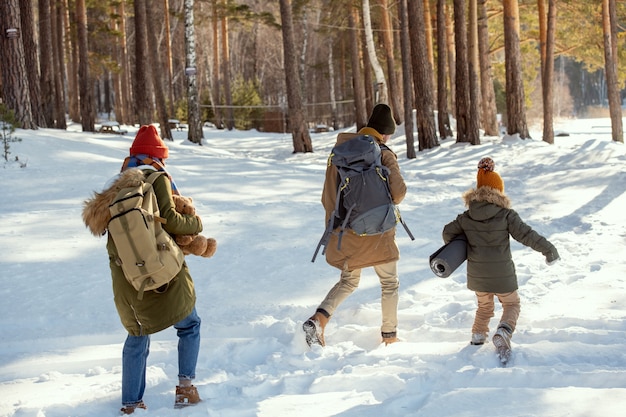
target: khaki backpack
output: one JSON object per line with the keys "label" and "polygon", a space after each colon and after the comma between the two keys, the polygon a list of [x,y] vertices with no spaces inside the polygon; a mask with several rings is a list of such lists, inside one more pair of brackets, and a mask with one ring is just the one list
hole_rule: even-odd
{"label": "khaki backpack", "polygon": [[172,238],[161,226],[167,222],[160,215],[157,200],[152,185],[158,176],[163,175],[163,172],[156,172],[149,175],[147,179],[135,187],[130,187],[121,189],[109,207],[111,218],[108,224],[108,231],[113,240],[119,255],[115,261],[122,269],[126,278],[138,292],[137,299],[142,300],[144,291],[155,290],[159,292],[165,291],[170,281],[176,276],[183,266],[184,254]]}

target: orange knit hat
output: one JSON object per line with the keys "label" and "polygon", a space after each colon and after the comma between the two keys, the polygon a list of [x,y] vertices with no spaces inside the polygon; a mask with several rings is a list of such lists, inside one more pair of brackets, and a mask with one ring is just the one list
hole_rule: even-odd
{"label": "orange knit hat", "polygon": [[477,189],[484,186],[493,188],[499,190],[500,192],[504,192],[504,183],[502,179],[499,174],[494,171],[495,167],[495,162],[490,157],[485,157],[480,160],[478,164],[477,183]]}
{"label": "orange knit hat", "polygon": [[154,158],[157,158],[162,160],[167,158],[169,154],[168,152],[168,148],[164,142],[160,137],[156,129],[153,125],[143,125],[139,130],[130,149],[130,154],[135,155],[144,154]]}

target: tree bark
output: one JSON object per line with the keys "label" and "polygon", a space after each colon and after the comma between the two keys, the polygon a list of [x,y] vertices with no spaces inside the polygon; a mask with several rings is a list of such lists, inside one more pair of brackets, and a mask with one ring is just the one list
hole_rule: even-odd
{"label": "tree bark", "polygon": [[40,60],[40,84],[41,100],[44,122],[41,126],[48,127],[54,126],[54,82],[53,73],[54,69],[53,60],[52,27],[50,8],[50,0],[39,0],[39,26]]}
{"label": "tree bark", "polygon": [[407,158],[412,159],[416,158],[416,154],[414,142],[414,137],[413,133],[414,129],[413,120],[413,106],[414,102],[412,81],[413,77],[411,63],[411,54],[410,39],[408,23],[408,11],[407,0],[399,0],[400,37],[402,58],[404,106],[404,120],[407,154]]}
{"label": "tree bark", "polygon": [[477,132],[474,131],[471,121],[471,114],[470,77],[469,68],[466,15],[465,0],[454,0],[454,18],[456,58],[456,109],[457,131],[457,142],[461,142],[474,143],[477,139]]}
{"label": "tree bark", "polygon": [[487,13],[485,4],[487,0],[478,0],[478,40],[480,75],[481,101],[481,123],[486,136],[498,136],[500,132],[498,127],[497,112],[493,75],[490,56],[489,35]]}
{"label": "tree bark", "polygon": [[519,22],[519,9],[517,0],[503,0],[503,4],[505,51],[506,89],[507,119],[507,134],[511,135],[518,134],[522,140],[530,137],[528,130],[526,119],[524,86],[523,85],[519,34],[520,33]]}
{"label": "tree bark", "polygon": [[174,112],[174,102],[173,79],[173,74],[172,53],[170,19],[169,0],[163,0],[165,33],[166,57],[165,67],[167,72],[168,112],[173,118]]}
{"label": "tree bark", "polygon": [[[221,17],[221,46],[222,58],[221,62],[222,72],[222,79],[224,90],[224,96],[226,107],[225,111],[226,115],[226,126],[228,130],[232,130],[234,127],[234,114],[232,106],[232,98],[230,78],[230,60],[228,35],[228,21],[225,15]],[[221,1],[225,7],[226,4],[226,0]]]}
{"label": "tree bark", "polygon": [[134,0],[135,26],[135,54],[134,91],[134,105],[140,125],[147,125],[153,123],[153,111],[151,97],[151,66],[149,65],[147,37],[147,20],[145,0]]}
{"label": "tree bark", "polygon": [[54,82],[54,104],[55,128],[63,130],[67,128],[65,107],[65,94],[64,81],[66,78],[64,62],[63,33],[63,19],[64,13],[61,2],[54,2],[51,8],[51,14],[53,42],[53,62],[54,74],[53,78]]}
{"label": "tree bark", "polygon": [[480,144],[479,120],[480,116],[479,111],[480,97],[478,75],[479,68],[478,59],[478,38],[477,29],[478,25],[477,16],[477,5],[476,0],[469,0],[469,21],[467,34],[468,40],[468,69],[470,93],[470,103],[468,125],[468,131],[471,144],[476,145]]}
{"label": "tree bark", "polygon": [[436,12],[437,18],[437,88],[438,128],[441,139],[449,138],[453,136],[449,115],[448,100],[447,65],[448,65],[447,57],[446,26],[446,15],[445,0],[437,0],[437,8]]}
{"label": "tree bark", "polygon": [[[36,129],[37,127],[33,119],[30,96],[30,90],[28,84],[28,78],[24,76],[26,69],[24,50],[20,30],[20,12],[17,0],[5,0],[0,2],[0,63],[0,70],[2,74],[2,89],[1,94],[2,100],[14,114],[20,128],[27,129]],[[16,37],[6,37],[7,29],[17,29]]]}
{"label": "tree bark", "polygon": [[413,86],[415,91],[416,109],[416,118],[418,135],[419,151],[433,148],[439,145],[434,119],[432,83],[433,78],[432,71],[427,55],[427,51],[424,20],[423,3],[418,0],[413,1],[408,1],[407,6],[409,22],[409,31],[411,42],[411,49],[413,77]]}
{"label": "tree bark", "polygon": [[603,34],[604,42],[605,72],[607,83],[607,90],[612,130],[612,140],[618,142],[624,143],[622,115],[620,99],[620,91],[618,83],[617,68],[617,62],[618,58],[617,51],[617,22],[616,5],[615,0],[602,0],[602,7]]}
{"label": "tree bark", "polygon": [[[161,77],[162,71],[151,71],[154,90],[154,97],[160,128],[160,134],[162,139],[173,140],[173,138],[168,121],[168,114],[163,80]],[[147,19],[147,34],[148,48],[150,59],[150,66],[153,68],[163,68],[164,65],[160,58],[158,43],[156,36],[157,28],[157,22],[153,19]],[[146,9],[146,15],[148,15],[148,9]]]}
{"label": "tree bark", "polygon": [[33,115],[33,121],[40,127],[46,127],[46,121],[43,114],[43,107],[41,99],[40,86],[39,62],[37,54],[37,44],[35,40],[34,21],[32,0],[21,0],[20,5],[21,34],[23,41],[25,64],[26,68],[31,68],[31,71],[27,71],[28,83],[30,89],[31,107]]}
{"label": "tree bark", "polygon": [[300,90],[300,83],[297,62],[293,28],[291,5],[290,0],[280,0],[280,9],[282,29],[284,61],[287,95],[288,112],[289,116],[288,124],[292,134],[294,153],[309,152],[313,151],[312,144],[305,120]]}
{"label": "tree bark", "polygon": [[213,12],[212,19],[213,43],[213,76],[211,94],[214,109],[215,121],[216,128],[222,129],[224,125],[221,106],[219,105],[221,101],[220,88],[220,73],[219,32],[219,21],[217,0],[212,0],[212,8]]}
{"label": "tree bark", "polygon": [[70,119],[74,122],[80,122],[78,68],[78,55],[76,27],[70,23],[76,21],[74,12],[70,11],[68,4],[68,0],[62,0],[64,4],[65,16],[65,48],[67,65],[68,85],[68,92],[69,114]]}
{"label": "tree bark", "polygon": [[363,79],[361,71],[361,64],[360,53],[361,49],[359,40],[357,23],[358,21],[358,10],[353,8],[348,12],[348,21],[351,49],[352,83],[354,95],[355,113],[355,117],[357,130],[359,130],[367,124],[368,115],[365,96],[365,88],[363,84]]}
{"label": "tree bark", "polygon": [[95,108],[93,87],[91,82],[89,68],[89,54],[87,32],[87,16],[85,4],[85,0],[76,0],[76,12],[78,40],[79,66],[78,70],[79,80],[80,111],[81,117],[82,131],[91,132],[95,132]]}
{"label": "tree bark", "polygon": [[396,67],[394,54],[393,29],[391,22],[389,10],[388,0],[379,0],[381,8],[381,27],[384,50],[386,56],[389,85],[388,94],[389,100],[393,113],[395,121],[399,125],[404,122],[404,115],[402,109],[402,95],[398,93],[400,90],[396,74]]}
{"label": "tree bark", "polygon": [[541,50],[542,88],[543,110],[543,141],[553,145],[554,141],[553,116],[554,115],[553,98],[554,51],[554,46],[556,11],[556,7],[555,0],[548,0],[548,11],[545,15],[545,0],[539,0],[540,5],[539,9],[540,17],[540,22],[545,22],[545,24],[540,24],[540,33],[542,26],[545,30],[545,35],[540,35],[541,42],[542,46]]}

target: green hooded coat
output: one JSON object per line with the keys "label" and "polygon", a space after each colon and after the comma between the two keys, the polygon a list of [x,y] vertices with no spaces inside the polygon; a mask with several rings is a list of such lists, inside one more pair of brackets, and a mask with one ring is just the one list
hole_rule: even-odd
{"label": "green hooded coat", "polygon": [[[136,336],[153,334],[169,327],[187,317],[195,306],[196,296],[193,281],[185,262],[179,273],[170,283],[166,291],[162,293],[151,291],[144,292],[142,301],[137,299],[138,292],[126,279],[122,270],[115,262],[117,251],[112,239],[109,235],[106,244],[112,281],[114,300],[121,322],[130,335]],[[87,226],[94,235],[100,236],[106,233],[106,227],[110,218],[109,206],[120,189],[135,185],[154,171],[148,170],[142,171],[136,168],[123,171],[113,184],[101,193],[96,193],[92,199],[86,201],[83,212],[83,218]],[[172,197],[171,184],[167,175],[161,175],[155,181],[153,185],[161,216],[166,219],[163,229],[171,234],[193,234],[202,232],[202,224],[199,217],[177,213]]]}
{"label": "green hooded coat", "polygon": [[469,209],[445,226],[443,230],[443,239],[446,244],[458,235],[465,234],[467,238],[467,285],[470,290],[502,294],[518,290],[518,285],[515,268],[510,249],[510,236],[521,243],[547,256],[551,252],[556,253],[554,246],[547,240],[522,221],[519,215],[510,208],[511,204],[509,198],[500,191],[490,187],[481,187],[467,192],[462,196]]}

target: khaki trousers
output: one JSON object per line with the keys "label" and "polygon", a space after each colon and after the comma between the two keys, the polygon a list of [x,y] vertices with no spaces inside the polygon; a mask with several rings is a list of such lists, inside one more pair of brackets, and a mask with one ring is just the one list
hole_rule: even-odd
{"label": "khaki trousers", "polygon": [[[377,265],[373,267],[380,280],[381,290],[381,298],[382,320],[381,332],[396,332],[397,326],[398,290],[399,286],[399,282],[397,270],[397,262],[393,261],[385,264]],[[342,271],[340,279],[330,291],[318,308],[325,310],[331,316],[340,304],[358,287],[361,275],[361,269],[356,269],[352,271]]]}
{"label": "khaki trousers", "polygon": [[488,334],[489,330],[489,321],[494,315],[494,296],[497,297],[502,306],[503,310],[500,323],[505,323],[510,327],[512,332],[515,330],[517,321],[521,310],[520,299],[517,290],[509,293],[499,294],[484,292],[475,292],[477,297],[478,305],[472,330],[472,333]]}

